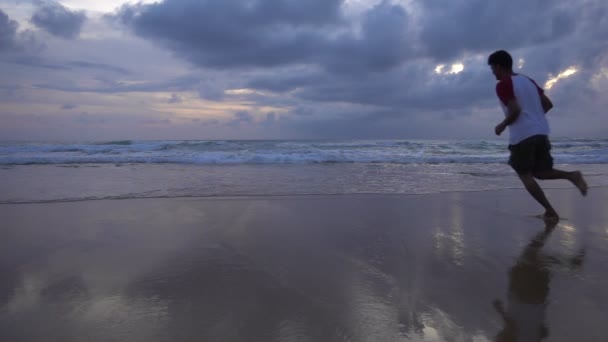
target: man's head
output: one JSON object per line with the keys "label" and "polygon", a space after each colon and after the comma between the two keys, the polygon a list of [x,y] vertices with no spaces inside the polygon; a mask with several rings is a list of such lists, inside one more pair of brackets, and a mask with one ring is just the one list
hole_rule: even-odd
{"label": "man's head", "polygon": [[507,52],[503,50],[498,50],[490,55],[488,58],[488,65],[490,65],[493,73],[498,81],[504,76],[512,73],[512,69],[513,61],[511,55]]}

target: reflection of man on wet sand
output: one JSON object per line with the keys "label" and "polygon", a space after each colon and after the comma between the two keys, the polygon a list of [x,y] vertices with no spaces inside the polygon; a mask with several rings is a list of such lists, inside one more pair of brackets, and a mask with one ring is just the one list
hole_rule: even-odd
{"label": "reflection of man on wet sand", "polygon": [[525,342],[532,341],[540,341],[549,335],[549,331],[545,324],[545,316],[551,276],[550,267],[554,265],[566,265],[572,268],[577,268],[582,264],[584,256],[583,252],[567,260],[563,260],[541,253],[541,249],[558,222],[547,222],[544,231],[535,236],[523,251],[509,272],[509,291],[506,309],[500,300],[494,301],[494,306],[504,321],[504,327],[496,337],[496,342],[511,341]]}

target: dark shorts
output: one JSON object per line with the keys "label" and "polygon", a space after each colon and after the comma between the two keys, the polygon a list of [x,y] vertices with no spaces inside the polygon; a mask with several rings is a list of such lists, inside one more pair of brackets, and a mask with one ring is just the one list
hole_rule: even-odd
{"label": "dark shorts", "polygon": [[553,159],[550,152],[551,145],[547,136],[545,135],[535,135],[524,140],[514,145],[509,145],[510,154],[509,163],[514,170],[519,174],[522,174],[538,172],[550,170],[553,168]]}

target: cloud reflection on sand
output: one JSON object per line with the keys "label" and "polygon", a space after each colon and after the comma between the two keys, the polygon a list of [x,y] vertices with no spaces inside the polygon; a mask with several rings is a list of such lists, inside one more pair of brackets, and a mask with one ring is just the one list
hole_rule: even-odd
{"label": "cloud reflection on sand", "polygon": [[[517,195],[501,193],[458,193],[421,196],[301,196],[203,199],[151,199],[20,205],[0,206],[1,213],[6,217],[5,239],[0,241],[0,266],[4,272],[0,284],[0,340],[56,338],[63,341],[127,339],[133,341],[207,340],[240,341],[247,339],[275,341],[296,340],[329,341],[489,341],[505,327],[491,301],[505,293],[504,312],[511,316],[518,314],[511,302],[528,289],[545,288],[532,282],[546,278],[533,275],[551,273],[550,294],[535,301],[548,318],[541,320],[556,339],[569,325],[570,306],[559,306],[566,292],[575,298],[592,296],[600,301],[607,297],[597,273],[597,257],[606,257],[605,248],[589,239],[596,259],[589,263],[579,251],[585,227],[577,209],[549,235],[541,231],[542,221],[525,215],[508,215],[494,209],[506,200],[514,211],[526,206]],[[591,329],[581,332],[593,337],[605,316],[603,311],[583,301],[576,306]],[[512,277],[521,268],[533,276]],[[572,277],[580,272],[589,272],[594,278]],[[538,242],[544,233],[546,244],[541,251]],[[549,299],[559,299],[545,307]],[[572,244],[565,249],[562,240]]]}

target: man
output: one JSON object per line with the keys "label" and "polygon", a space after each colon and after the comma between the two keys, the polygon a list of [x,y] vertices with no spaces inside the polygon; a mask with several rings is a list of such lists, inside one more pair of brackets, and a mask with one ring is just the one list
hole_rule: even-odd
{"label": "man", "polygon": [[580,171],[569,172],[553,169],[553,159],[550,153],[551,146],[548,138],[549,127],[545,114],[554,106],[541,88],[531,79],[526,76],[514,73],[512,69],[512,57],[504,50],[493,52],[487,60],[498,82],[496,91],[505,115],[505,119],[495,127],[495,134],[500,135],[508,126],[509,130],[509,146],[510,154],[509,163],[516,172],[527,190],[545,209],[543,218],[549,220],[558,220],[559,216],[547,199],[543,191],[535,179],[566,179],[573,183],[580,191],[584,197],[587,192],[587,185]]}

